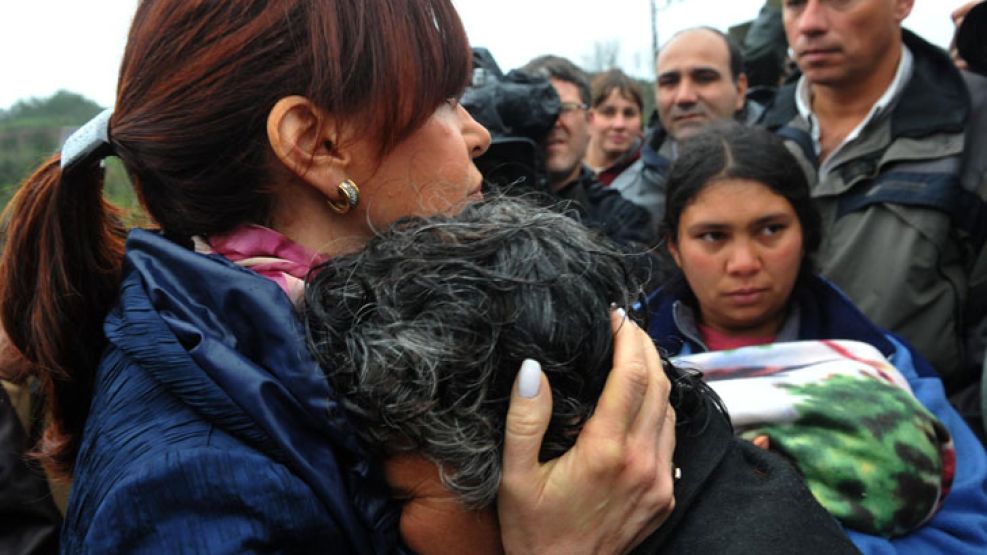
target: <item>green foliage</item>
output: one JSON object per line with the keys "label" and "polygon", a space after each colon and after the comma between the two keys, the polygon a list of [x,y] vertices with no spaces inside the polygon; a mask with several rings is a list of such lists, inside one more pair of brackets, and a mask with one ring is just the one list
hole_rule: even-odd
{"label": "green foliage", "polygon": [[[22,182],[45,160],[55,153],[68,135],[102,110],[98,104],[78,94],[66,91],[60,91],[47,98],[33,98],[19,101],[8,110],[0,110],[0,207],[5,207]],[[124,170],[117,159],[109,159],[107,165],[104,194],[109,200],[126,211],[128,223],[139,224],[146,221]]]}
{"label": "green foliage", "polygon": [[31,98],[18,101],[8,110],[0,114],[0,130],[15,128],[21,129],[28,128],[52,129],[62,127],[74,127],[80,125],[100,112],[102,108],[94,102],[78,94],[62,90],[47,98]]}

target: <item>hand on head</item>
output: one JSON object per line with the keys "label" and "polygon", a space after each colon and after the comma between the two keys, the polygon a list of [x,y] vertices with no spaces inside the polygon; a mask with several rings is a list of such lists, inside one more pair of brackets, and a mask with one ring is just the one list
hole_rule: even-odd
{"label": "hand on head", "polygon": [[[542,437],[548,424],[552,406],[549,385],[539,368],[530,366],[520,373],[513,393],[505,431],[503,478],[497,503],[502,537],[507,553],[618,553],[628,551],[657,529],[674,509],[672,460],[675,444],[675,414],[668,402],[670,386],[653,343],[644,331],[615,311],[611,318],[615,336],[614,365],[594,414],[586,423],[573,448],[561,457],[542,464],[537,460]],[[538,384],[537,392],[530,387],[530,379]]]}

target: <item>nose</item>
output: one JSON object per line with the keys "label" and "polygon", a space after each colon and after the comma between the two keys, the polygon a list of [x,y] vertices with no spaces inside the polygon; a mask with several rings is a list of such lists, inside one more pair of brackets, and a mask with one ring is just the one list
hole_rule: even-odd
{"label": "nose", "polygon": [[698,98],[696,88],[693,83],[692,83],[687,80],[683,80],[676,89],[674,100],[676,105],[691,105],[696,103]]}
{"label": "nose", "polygon": [[470,152],[470,157],[475,158],[481,156],[489,148],[491,141],[491,136],[488,130],[481,124],[474,119],[465,108],[460,105],[461,115],[464,119],[463,130],[463,135]]}
{"label": "nose", "polygon": [[808,0],[803,5],[801,9],[796,15],[795,27],[798,33],[803,35],[814,36],[825,33],[828,29],[828,14],[827,9],[823,4],[817,0]]}
{"label": "nose", "polygon": [[726,271],[729,275],[738,276],[749,276],[757,273],[761,268],[761,260],[756,246],[749,241],[738,241],[732,248],[729,253],[726,263]]}

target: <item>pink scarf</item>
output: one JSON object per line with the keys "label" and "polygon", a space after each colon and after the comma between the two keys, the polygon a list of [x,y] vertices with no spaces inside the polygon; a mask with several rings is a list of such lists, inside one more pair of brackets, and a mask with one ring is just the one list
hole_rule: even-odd
{"label": "pink scarf", "polygon": [[244,224],[227,233],[210,235],[206,238],[194,237],[195,251],[204,254],[219,254],[232,262],[249,269],[277,283],[295,304],[299,302],[304,292],[304,280],[311,268],[328,260],[327,256],[312,252],[277,232],[269,228],[251,224]]}

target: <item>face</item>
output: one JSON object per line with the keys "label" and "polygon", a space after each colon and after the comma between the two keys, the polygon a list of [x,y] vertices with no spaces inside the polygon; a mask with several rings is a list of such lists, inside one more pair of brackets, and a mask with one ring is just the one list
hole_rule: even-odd
{"label": "face", "polygon": [[578,87],[572,83],[555,79],[550,79],[560,98],[562,105],[562,110],[553,128],[544,141],[547,168],[551,185],[556,191],[571,182],[578,175],[589,141],[588,114],[580,96]]}
{"label": "face", "polygon": [[669,249],[698,300],[703,324],[721,333],[741,337],[764,337],[776,334],[786,316],[786,308],[803,260],[803,239],[801,226],[793,207],[787,200],[759,182],[733,179],[724,179],[705,186],[684,209],[680,217],[677,241],[669,241]]}
{"label": "face", "polygon": [[746,89],[746,76],[740,75],[735,83],[730,72],[729,50],[724,40],[715,33],[704,29],[698,29],[681,33],[666,44],[659,53],[657,61],[656,97],[659,117],[664,128],[673,137],[680,140],[693,135],[711,122],[732,118],[744,105]]}
{"label": "face", "polygon": [[355,214],[351,221],[367,224],[373,229],[379,229],[404,216],[453,213],[459,210],[468,202],[482,198],[481,187],[482,177],[472,160],[487,149],[490,143],[490,136],[486,129],[474,120],[456,100],[451,99],[438,107],[426,122],[374,165],[371,145],[356,149],[354,156],[355,166],[351,174],[360,189],[361,199],[357,209],[364,212]]}
{"label": "face", "polygon": [[783,17],[787,40],[804,75],[813,84],[832,86],[864,82],[882,68],[892,68],[897,62],[901,37],[900,24],[910,11],[914,0],[784,0]]}
{"label": "face", "polygon": [[610,158],[616,158],[627,152],[634,144],[636,140],[640,135],[641,125],[641,110],[633,100],[622,95],[619,89],[614,88],[605,100],[596,106],[590,113],[590,132],[596,145]]}
{"label": "face", "polygon": [[402,539],[414,552],[423,555],[437,555],[456,554],[469,552],[473,555],[492,555],[503,551],[500,539],[500,531],[493,507],[471,511],[464,507],[453,494],[441,481],[436,465],[422,456],[413,454],[394,456],[384,462],[385,476],[394,498],[402,502],[402,506],[399,527]]}

